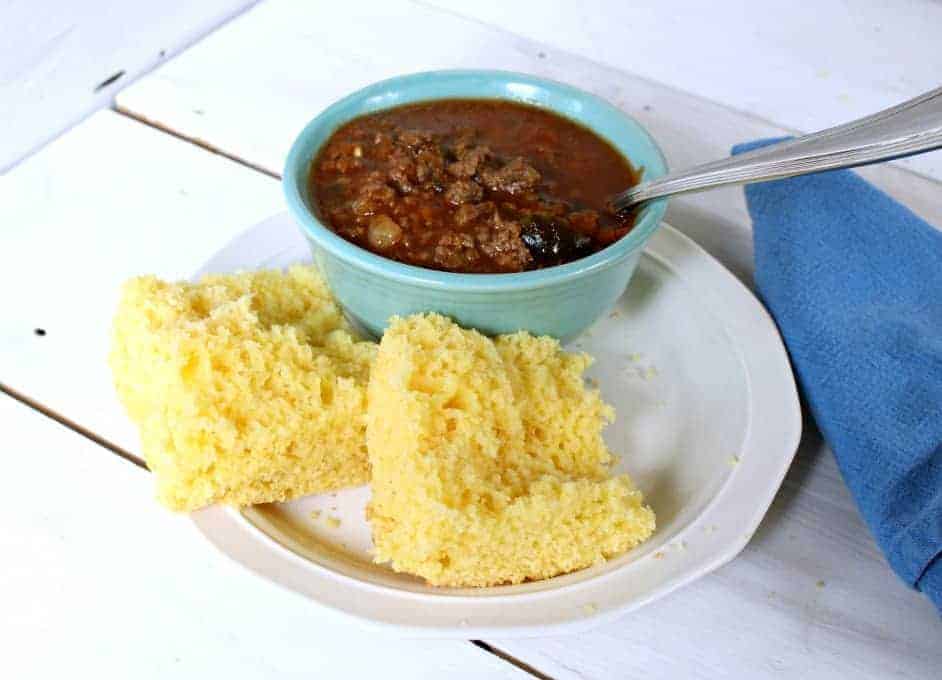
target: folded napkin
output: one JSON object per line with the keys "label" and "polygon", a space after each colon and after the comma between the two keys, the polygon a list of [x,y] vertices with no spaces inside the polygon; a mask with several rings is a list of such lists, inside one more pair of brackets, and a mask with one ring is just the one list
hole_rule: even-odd
{"label": "folded napkin", "polygon": [[[860,510],[894,571],[907,583],[928,595],[942,614],[942,233],[850,171],[831,172],[747,186],[745,192],[754,227],[756,282],[760,294],[779,325],[808,405],[835,457]],[[734,147],[734,155],[780,140],[764,140]]]}

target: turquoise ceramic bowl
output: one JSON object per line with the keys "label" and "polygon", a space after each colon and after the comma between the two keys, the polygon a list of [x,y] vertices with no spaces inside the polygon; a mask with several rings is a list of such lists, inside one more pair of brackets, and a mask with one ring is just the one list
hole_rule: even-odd
{"label": "turquoise ceramic bowl", "polygon": [[609,141],[641,171],[644,181],[662,176],[668,170],[661,150],[640,124],[606,101],[567,85],[513,72],[465,70],[421,73],[399,77],[373,84],[331,105],[301,130],[289,153],[283,175],[283,187],[289,207],[312,248],[314,258],[333,292],[352,319],[379,337],[391,316],[436,310],[463,325],[492,335],[523,329],[569,341],[610,310],[628,284],[638,264],[643,247],[659,225],[666,208],[664,200],[650,203],[642,210],[632,231],[620,240],[590,256],[565,265],[515,274],[454,274],[407,265],[376,255],[336,235],[317,219],[306,185],[312,159],[337,127],[360,115],[408,103],[445,98],[481,98],[511,100],[544,107],[580,123]]}

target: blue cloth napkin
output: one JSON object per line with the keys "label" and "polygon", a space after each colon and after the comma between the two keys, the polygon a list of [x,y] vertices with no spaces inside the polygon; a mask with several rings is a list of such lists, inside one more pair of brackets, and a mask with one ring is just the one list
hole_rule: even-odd
{"label": "blue cloth napkin", "polygon": [[[750,185],[744,190],[753,222],[757,289],[779,325],[809,408],[831,449],[860,510],[894,571],[908,584],[927,594],[942,614],[942,234],[854,173],[847,170]],[[764,140],[734,147],[734,155],[781,140]]]}

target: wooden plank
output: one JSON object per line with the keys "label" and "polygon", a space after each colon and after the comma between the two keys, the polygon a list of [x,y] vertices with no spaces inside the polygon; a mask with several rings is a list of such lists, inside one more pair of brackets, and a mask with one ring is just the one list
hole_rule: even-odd
{"label": "wooden plank", "polygon": [[412,641],[366,633],[299,596],[255,576],[213,549],[185,517],[167,512],[150,500],[150,475],[0,393],[0,419],[3,423],[5,472],[0,479],[0,490],[9,511],[0,514],[0,601],[0,638],[4,639],[3,676],[13,678],[97,677],[106,678],[215,678],[378,677],[408,680],[421,677],[477,678],[532,678],[493,654],[464,641]]}
{"label": "wooden plank", "polygon": [[253,0],[207,0],[197,3],[180,0],[166,0],[160,3],[119,3],[108,0],[85,0],[80,3],[58,2],[40,4],[21,0],[4,3],[0,34],[3,56],[0,60],[0,121],[4,134],[0,147],[0,172],[94,111],[111,103],[116,92],[158,64],[169,58],[251,4]]}
{"label": "wooden plank", "polygon": [[127,449],[137,450],[137,436],[116,400],[106,363],[111,319],[122,281],[130,276],[151,272],[167,278],[187,278],[229,238],[282,208],[280,191],[276,181],[109,111],[100,112],[0,179],[0,223],[3,227],[0,249],[0,285],[4,291],[4,312],[0,319],[0,381]]}

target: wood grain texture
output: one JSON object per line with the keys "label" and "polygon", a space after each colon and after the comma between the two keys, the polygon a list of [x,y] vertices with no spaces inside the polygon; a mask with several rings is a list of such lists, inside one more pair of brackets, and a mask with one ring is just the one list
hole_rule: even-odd
{"label": "wood grain texture", "polygon": [[5,470],[0,487],[8,511],[0,515],[0,600],[0,636],[3,640],[3,676],[25,680],[70,677],[124,678],[401,678],[503,678],[507,680],[532,677],[494,655],[464,641],[411,641],[373,635],[367,641],[360,631],[303,598],[255,576],[209,546],[185,516],[171,514],[152,502],[150,475],[0,393]]}

